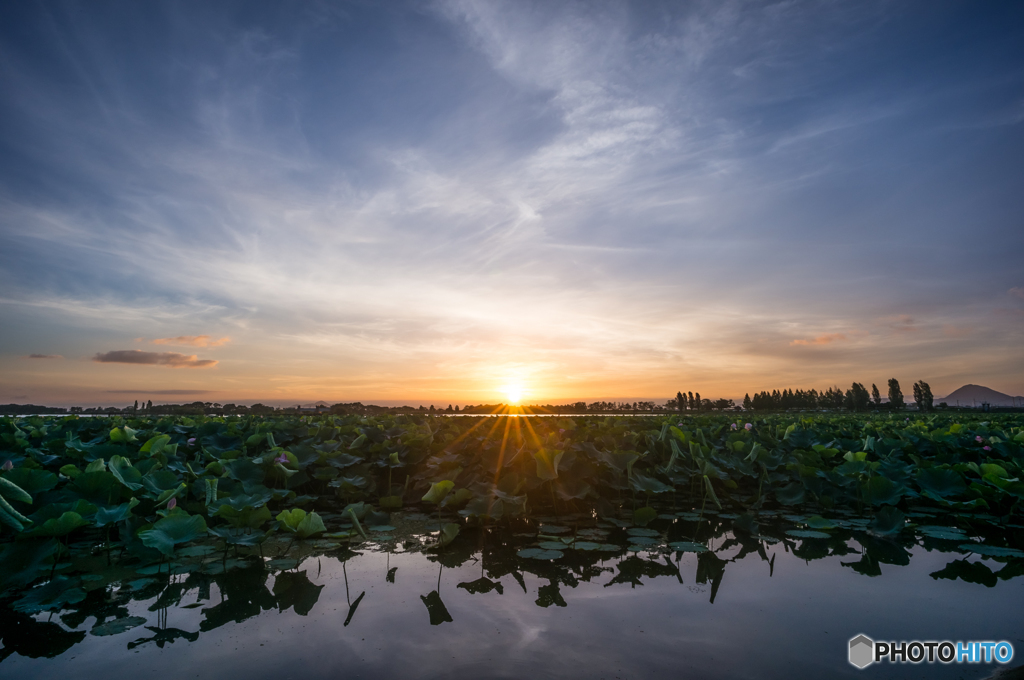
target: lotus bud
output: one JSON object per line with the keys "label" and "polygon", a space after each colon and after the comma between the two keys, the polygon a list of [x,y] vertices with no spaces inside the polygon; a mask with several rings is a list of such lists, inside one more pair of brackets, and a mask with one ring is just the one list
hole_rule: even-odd
{"label": "lotus bud", "polygon": [[12,461],[10,460],[6,460],[0,468],[5,471],[9,471],[9,470],[13,469],[14,466]]}
{"label": "lotus bud", "polygon": [[194,446],[196,442],[196,438],[189,438],[187,441],[188,446]]}
{"label": "lotus bud", "polygon": [[744,426],[747,431],[753,430],[752,429],[753,425],[750,423],[746,423]]}
{"label": "lotus bud", "polygon": [[176,497],[172,497],[167,503],[167,507],[166,505],[167,510],[171,510],[175,508],[177,504]]}

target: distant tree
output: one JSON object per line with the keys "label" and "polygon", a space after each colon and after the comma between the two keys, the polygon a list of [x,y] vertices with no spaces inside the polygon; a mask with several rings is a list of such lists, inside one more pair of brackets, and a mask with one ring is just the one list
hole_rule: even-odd
{"label": "distant tree", "polygon": [[746,410],[752,410],[753,406],[749,393],[745,395],[743,402],[743,408]]}
{"label": "distant tree", "polygon": [[136,399],[133,408],[133,412],[137,412],[138,411],[139,403]]}
{"label": "distant tree", "polygon": [[876,384],[872,384],[872,391],[871,389],[872,400],[876,408],[881,405],[881,398],[880,393]]}
{"label": "distant tree", "polygon": [[688,409],[693,410],[694,408],[694,396],[693,392],[689,392],[688,394],[687,405]]}
{"label": "distant tree", "polygon": [[845,402],[848,409],[854,411],[861,411],[867,408],[870,401],[870,397],[866,388],[862,384],[854,382],[846,393],[845,398]]}
{"label": "distant tree", "polygon": [[446,412],[451,413],[453,412],[453,407],[450,403],[446,410]]}
{"label": "distant tree", "polygon": [[430,405],[429,410],[430,413],[435,413],[436,411],[434,405]]}
{"label": "distant tree", "polygon": [[676,404],[679,412],[681,413],[685,410],[686,406],[686,399],[682,392],[677,392],[676,399]]}
{"label": "distant tree", "polygon": [[151,411],[153,406],[151,400],[148,400],[146,406],[146,411]]}
{"label": "distant tree", "polygon": [[457,404],[454,409],[454,412],[458,413],[459,411],[460,413],[460,408]]}
{"label": "distant tree", "polygon": [[888,379],[888,394],[890,406],[893,410],[898,410],[904,408],[904,399],[898,380],[894,378]]}
{"label": "distant tree", "polygon": [[929,385],[923,381],[918,381],[913,387],[914,399],[920,411],[931,411],[933,408],[933,396]]}
{"label": "distant tree", "polygon": [[695,395],[695,403],[691,400],[691,409],[695,406],[698,411],[702,410],[703,403],[700,396],[698,391]]}

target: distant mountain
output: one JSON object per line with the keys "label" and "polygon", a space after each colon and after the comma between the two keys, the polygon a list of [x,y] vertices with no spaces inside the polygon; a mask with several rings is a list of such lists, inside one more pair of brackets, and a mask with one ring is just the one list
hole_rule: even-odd
{"label": "distant mountain", "polygon": [[984,401],[994,406],[1016,406],[1024,405],[1024,397],[1019,396],[1014,397],[983,386],[968,384],[956,390],[945,397],[935,399],[936,403],[946,402],[950,406],[956,406],[959,401],[959,406],[980,406]]}

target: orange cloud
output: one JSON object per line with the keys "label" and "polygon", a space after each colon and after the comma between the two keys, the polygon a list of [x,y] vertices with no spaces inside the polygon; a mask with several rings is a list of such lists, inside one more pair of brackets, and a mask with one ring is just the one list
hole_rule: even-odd
{"label": "orange cloud", "polygon": [[176,368],[203,368],[215,366],[219,361],[206,359],[201,360],[195,355],[186,355],[174,352],[146,352],[139,350],[119,350],[102,353],[98,353],[93,357],[93,361],[101,363],[120,363],[142,365],[161,365]]}
{"label": "orange cloud", "polygon": [[835,333],[833,334],[825,334],[812,339],[798,339],[791,341],[790,346],[828,345],[834,342],[847,339],[844,334]]}
{"label": "orange cloud", "polygon": [[229,337],[224,337],[218,340],[211,340],[210,335],[200,335],[198,336],[179,336],[171,338],[160,338],[152,340],[152,344],[203,347],[215,347],[223,345],[231,341]]}
{"label": "orange cloud", "polygon": [[972,329],[968,327],[960,327],[952,325],[947,325],[942,328],[945,336],[958,338],[961,337],[966,337],[972,333]]}

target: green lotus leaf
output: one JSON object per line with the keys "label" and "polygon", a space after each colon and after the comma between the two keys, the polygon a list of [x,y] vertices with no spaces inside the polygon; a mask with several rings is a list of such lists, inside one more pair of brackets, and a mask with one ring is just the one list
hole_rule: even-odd
{"label": "green lotus leaf", "polygon": [[637,509],[633,514],[633,523],[638,526],[645,526],[655,519],[657,518],[657,511],[653,508],[649,506],[645,506]]}
{"label": "green lotus leaf", "polygon": [[708,552],[708,548],[704,545],[699,543],[687,541],[679,541],[675,542],[669,542],[668,547],[675,551],[684,552],[693,552],[697,553]]}
{"label": "green lotus leaf", "polygon": [[671,491],[672,487],[653,477],[647,476],[639,472],[633,472],[629,481],[631,487],[635,490],[643,493],[658,494]]}
{"label": "green lotus leaf", "polygon": [[449,544],[458,536],[460,529],[460,525],[455,523],[446,523],[440,530],[438,546],[444,546]]}
{"label": "green lotus leaf", "polygon": [[804,522],[810,529],[835,529],[836,525],[830,520],[828,520],[818,515],[813,515],[805,519]]}
{"label": "green lotus leaf", "polygon": [[140,489],[143,485],[141,472],[135,468],[127,458],[120,456],[115,456],[111,458],[109,465],[109,470],[114,477],[122,484],[133,491]]}
{"label": "green lotus leaf", "polygon": [[91,634],[97,636],[106,636],[118,634],[139,626],[145,624],[147,620],[144,617],[134,616],[116,619],[94,626],[90,631]]}
{"label": "green lotus leaf", "polygon": [[52,537],[59,537],[64,536],[81,527],[89,525],[89,522],[76,512],[72,511],[62,513],[59,517],[48,519],[42,524],[29,531],[25,532],[25,536]]}
{"label": "green lotus leaf", "polygon": [[13,603],[12,608],[17,611],[25,613],[37,613],[43,611],[60,609],[70,604],[75,604],[85,599],[86,595],[85,591],[79,587],[79,580],[58,576],[42,585],[37,586]]}
{"label": "green lotus leaf", "polygon": [[139,504],[139,500],[133,497],[128,502],[109,508],[99,508],[96,513],[94,521],[95,526],[99,527],[123,521],[132,516],[132,509]]}
{"label": "green lotus leaf", "polygon": [[155,455],[161,453],[170,442],[171,437],[169,435],[161,434],[151,438],[140,447],[140,453],[148,453],[151,455]]}
{"label": "green lotus leaf", "polygon": [[962,541],[968,538],[963,530],[954,527],[936,526],[921,526],[916,529],[921,535],[942,540],[953,540]]}
{"label": "green lotus leaf", "polygon": [[791,530],[784,532],[790,536],[800,538],[812,538],[816,539],[827,538],[831,538],[830,534],[824,532],[811,530]]}
{"label": "green lotus leaf", "polygon": [[861,485],[862,497],[865,502],[873,505],[892,504],[897,503],[902,495],[902,490],[893,482],[885,477],[878,475],[871,478]]}
{"label": "green lotus leaf", "polygon": [[521,558],[531,559],[546,560],[561,559],[564,555],[564,553],[558,550],[547,550],[539,548],[528,548],[517,552],[517,556]]}
{"label": "green lotus leaf", "polygon": [[189,515],[184,512],[176,512],[156,522],[152,529],[140,531],[138,535],[143,544],[149,547],[154,548],[166,555],[173,555],[175,545],[192,541],[207,533],[207,526],[204,518],[200,515]]}
{"label": "green lotus leaf", "polygon": [[904,514],[899,510],[890,506],[880,509],[868,526],[869,531],[878,535],[887,535],[897,533],[903,529],[906,523]]}
{"label": "green lotus leaf", "polygon": [[245,506],[240,509],[230,505],[222,504],[214,514],[224,518],[233,527],[239,528],[258,529],[273,518],[269,509],[265,504],[255,508],[249,506]]}
{"label": "green lotus leaf", "polygon": [[5,495],[8,499],[19,500],[28,503],[33,502],[31,497],[26,500],[22,497],[9,495],[5,489],[11,487],[4,485],[5,481],[23,492],[34,495],[52,489],[57,486],[59,479],[54,473],[45,470],[19,467],[5,473],[0,479],[0,495]]}
{"label": "green lotus leaf", "polygon": [[775,490],[776,499],[781,503],[785,505],[797,505],[803,502],[805,497],[805,490],[803,484],[799,482],[793,482],[786,486]]}
{"label": "green lotus leaf", "polygon": [[534,455],[536,463],[536,471],[537,477],[544,481],[550,481],[558,478],[558,470],[559,464],[564,454],[564,450],[551,450],[540,448]]}
{"label": "green lotus leaf", "polygon": [[1024,551],[1012,548],[971,543],[966,543],[958,546],[959,550],[972,552],[979,555],[993,557],[1004,557],[1017,558],[1024,557]]}
{"label": "green lotus leaf", "polygon": [[387,510],[397,510],[403,508],[403,500],[402,496],[396,496],[385,496],[380,498],[379,501],[380,507]]}
{"label": "green lotus leaf", "polygon": [[537,544],[539,548],[547,550],[562,550],[566,548],[566,545],[559,541],[544,541]]}
{"label": "green lotus leaf", "polygon": [[448,480],[442,480],[432,484],[429,490],[422,498],[423,501],[439,505],[445,499],[455,486],[453,481]]}

